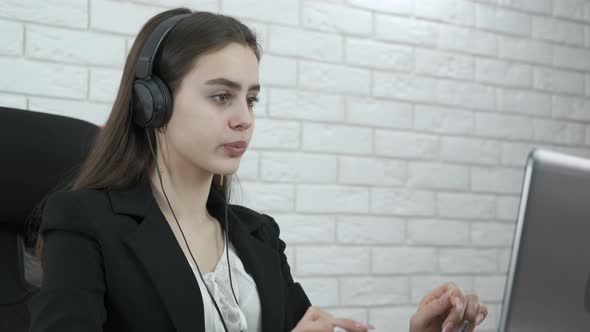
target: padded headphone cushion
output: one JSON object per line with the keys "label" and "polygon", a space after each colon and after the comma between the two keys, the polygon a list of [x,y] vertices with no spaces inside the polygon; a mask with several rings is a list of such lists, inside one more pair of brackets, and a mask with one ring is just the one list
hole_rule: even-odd
{"label": "padded headphone cushion", "polygon": [[170,92],[166,84],[156,76],[152,76],[144,79],[136,79],[133,84],[133,114],[135,122],[139,125],[143,127],[160,128],[167,122],[171,114],[172,100]]}

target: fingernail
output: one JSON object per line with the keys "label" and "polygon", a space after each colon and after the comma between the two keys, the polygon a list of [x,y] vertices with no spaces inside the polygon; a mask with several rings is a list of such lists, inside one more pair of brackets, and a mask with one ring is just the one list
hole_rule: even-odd
{"label": "fingernail", "polygon": [[463,307],[463,304],[460,298],[459,297],[455,297],[455,301],[456,305],[458,311],[461,311]]}
{"label": "fingernail", "polygon": [[446,292],[448,293],[443,294],[438,300],[440,304],[446,304],[450,297],[450,293]]}
{"label": "fingernail", "polygon": [[453,326],[453,322],[447,322],[444,326],[442,332],[450,332],[452,329],[454,325]]}
{"label": "fingernail", "polygon": [[481,312],[477,317],[476,321],[476,325],[478,325],[483,321],[484,317],[484,316]]}

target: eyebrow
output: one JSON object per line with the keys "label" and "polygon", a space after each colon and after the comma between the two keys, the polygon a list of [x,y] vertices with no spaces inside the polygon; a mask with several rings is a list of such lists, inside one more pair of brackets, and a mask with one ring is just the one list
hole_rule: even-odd
{"label": "eyebrow", "polygon": [[[214,78],[216,79],[211,79],[205,82],[205,84],[210,85],[223,85],[233,89],[240,90],[241,90],[242,86],[240,83],[224,78]],[[255,84],[250,86],[249,85],[248,91],[260,91],[260,84]]]}

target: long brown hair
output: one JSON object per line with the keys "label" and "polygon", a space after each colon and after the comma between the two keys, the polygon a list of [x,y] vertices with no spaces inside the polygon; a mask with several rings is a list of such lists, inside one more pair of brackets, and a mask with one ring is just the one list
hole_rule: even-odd
{"label": "long brown hair", "polygon": [[[176,8],[159,13],[147,21],[139,32],[127,57],[117,95],[107,122],[101,130],[87,157],[74,177],[70,178],[55,189],[70,190],[93,189],[117,189],[129,187],[147,179],[155,165],[146,136],[146,129],[135,125],[132,116],[132,84],[135,77],[135,66],[142,48],[149,34],[163,21],[170,17],[182,14],[192,14],[185,18],[172,29],[160,47],[154,73],[167,84],[173,96],[198,57],[214,52],[234,42],[251,48],[260,62],[262,48],[258,43],[255,33],[235,18],[210,12],[194,12],[186,8]],[[215,175],[210,189],[222,192],[228,202],[230,198],[230,188],[235,176],[223,176],[223,184],[220,184],[220,175]],[[37,257],[41,260],[43,251],[43,238],[35,236],[37,241]],[[149,130],[152,143],[156,141],[154,130]]]}

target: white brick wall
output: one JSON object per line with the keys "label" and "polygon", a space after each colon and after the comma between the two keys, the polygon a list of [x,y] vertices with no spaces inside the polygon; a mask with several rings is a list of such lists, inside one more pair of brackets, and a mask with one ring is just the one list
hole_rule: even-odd
{"label": "white brick wall", "polygon": [[106,122],[119,83],[126,54],[141,25],[154,14],[172,6],[185,6],[237,16],[257,32],[264,50],[261,66],[262,100],[255,111],[258,117],[251,150],[245,155],[238,173],[241,183],[235,201],[271,215],[279,222],[294,276],[302,283],[313,303],[340,315],[372,322],[379,331],[408,331],[408,320],[422,296],[437,285],[451,279],[466,291],[476,291],[490,307],[490,315],[481,330],[492,331],[497,327],[526,155],[535,146],[590,156],[590,2],[583,0],[280,0],[88,0],[4,0],[0,2],[0,104],[81,118],[99,124]]}

